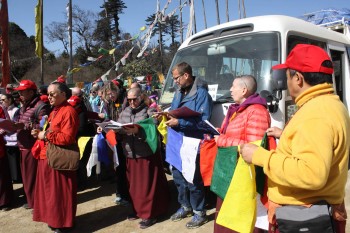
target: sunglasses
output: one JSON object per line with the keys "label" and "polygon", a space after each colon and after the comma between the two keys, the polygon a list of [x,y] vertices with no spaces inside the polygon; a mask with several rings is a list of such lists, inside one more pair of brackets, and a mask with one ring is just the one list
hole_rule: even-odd
{"label": "sunglasses", "polygon": [[56,93],[52,92],[47,94],[49,95],[47,96],[51,97],[55,97],[56,96],[60,93],[61,93],[63,92]]}
{"label": "sunglasses", "polygon": [[127,100],[130,102],[135,101],[139,99],[139,97],[135,97],[137,98],[128,98]]}

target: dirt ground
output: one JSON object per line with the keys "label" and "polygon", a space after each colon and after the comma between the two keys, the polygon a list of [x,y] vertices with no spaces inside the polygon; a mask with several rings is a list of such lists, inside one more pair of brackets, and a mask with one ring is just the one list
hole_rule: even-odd
{"label": "dirt ground", "polygon": [[[107,180],[101,181],[95,177],[89,178],[88,186],[84,191],[78,192],[78,202],[76,222],[76,227],[68,232],[72,233],[88,233],[92,232],[101,233],[139,233],[162,232],[172,233],[189,232],[198,233],[196,232],[206,233],[213,232],[213,222],[215,209],[211,208],[207,211],[210,221],[201,227],[197,229],[188,230],[185,226],[186,222],[190,220],[190,218],[177,222],[173,222],[169,220],[171,215],[178,207],[176,199],[177,192],[170,176],[167,176],[172,195],[171,198],[171,206],[167,214],[160,219],[156,224],[147,229],[140,229],[137,223],[141,220],[130,221],[125,218],[131,211],[131,207],[118,206],[114,204],[115,194],[115,188],[116,184],[111,180]],[[22,184],[14,184],[16,203],[13,209],[6,211],[0,211],[0,233],[39,233],[52,232],[45,223],[37,222],[32,221],[32,215],[31,210],[27,210],[21,207],[25,201],[23,194],[23,189]]]}
{"label": "dirt ground", "polygon": [[[110,180],[101,181],[95,178],[90,178],[88,188],[78,193],[78,204],[76,222],[75,228],[68,232],[75,233],[88,233],[92,232],[101,233],[107,233],[111,232],[116,233],[161,233],[165,232],[170,233],[180,233],[184,232],[195,233],[206,233],[213,232],[213,222],[215,209],[209,207],[207,213],[209,217],[209,222],[199,228],[189,230],[184,226],[190,218],[177,222],[173,222],[169,220],[170,216],[178,207],[176,199],[176,189],[172,181],[170,176],[168,176],[169,184],[172,194],[172,200],[171,207],[167,214],[154,225],[147,229],[143,230],[138,227],[138,220],[132,221],[127,220],[126,217],[130,210],[130,207],[116,206],[113,201],[115,197],[114,193],[115,189],[115,183]],[[31,210],[27,210],[21,207],[24,201],[22,184],[14,184],[16,199],[16,205],[9,211],[0,211],[0,232],[3,233],[47,233],[52,232],[46,224],[32,221],[32,217]],[[346,189],[347,191],[346,200],[348,213],[350,213],[350,181],[348,181]],[[348,223],[346,232],[350,232],[350,228]]]}

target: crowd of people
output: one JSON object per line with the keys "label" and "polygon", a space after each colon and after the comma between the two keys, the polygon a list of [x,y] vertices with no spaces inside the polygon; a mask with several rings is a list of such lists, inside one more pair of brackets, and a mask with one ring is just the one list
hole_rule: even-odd
{"label": "crowd of people", "polygon": [[[112,120],[130,126],[113,130],[112,136],[116,143],[119,164],[115,170],[105,167],[106,172],[111,172],[116,180],[116,205],[130,205],[132,210],[127,217],[129,221],[140,219],[139,226],[142,230],[149,227],[168,212],[170,194],[163,163],[161,137],[157,130],[157,125],[164,116],[157,104],[157,94],[144,92],[139,83],[132,83],[126,90],[119,79],[102,84],[95,83],[85,92],[76,86],[70,90],[64,82],[56,81],[50,84],[47,89],[38,89],[35,83],[29,80],[22,80],[18,86],[9,86],[6,94],[1,95],[0,118],[15,122],[16,131],[9,133],[1,129],[0,146],[0,209],[6,210],[10,209],[13,196],[12,182],[23,182],[27,203],[22,207],[33,209],[33,220],[46,223],[55,232],[62,232],[73,227],[77,206],[77,186],[86,182],[85,166],[80,166],[78,170],[57,170],[48,165],[46,151],[50,144],[65,146],[76,144],[79,136],[92,136],[96,134],[111,137],[110,131],[92,123]],[[289,92],[299,109],[283,130],[272,126],[266,100],[257,93],[257,82],[252,74],[235,77],[230,90],[233,100],[219,130],[220,135],[212,135],[200,124],[211,118],[213,103],[206,83],[192,74],[192,67],[183,61],[172,68],[173,81],[178,87],[169,110],[174,110],[184,106],[201,114],[194,117],[177,117],[167,114],[165,125],[183,136],[204,140],[210,138],[216,142],[217,147],[240,146],[239,154],[230,154],[262,168],[267,178],[268,206],[266,210],[269,229],[254,228],[253,232],[289,232],[284,229],[301,229],[299,224],[284,227],[276,213],[285,206],[311,206],[323,201],[332,207],[328,220],[320,220],[319,227],[326,221],[330,221],[334,232],[345,233],[346,211],[344,206],[345,188],[348,167],[350,136],[350,121],[348,112],[333,90],[332,83],[333,66],[330,58],[321,48],[310,45],[297,45],[291,52],[285,64],[277,65],[272,69],[285,69]],[[187,229],[197,228],[208,222],[206,192],[200,170],[200,154],[198,149],[192,183],[187,180],[182,172],[173,165],[171,171],[177,191],[178,210],[169,217],[173,222],[192,217],[186,224]],[[249,143],[262,139],[265,134],[280,139],[277,148],[270,151]],[[224,201],[219,195],[216,202],[216,212],[213,232],[237,232],[216,222]],[[312,229],[313,225],[305,220],[304,224]],[[153,147],[150,142],[150,138],[155,142]]]}

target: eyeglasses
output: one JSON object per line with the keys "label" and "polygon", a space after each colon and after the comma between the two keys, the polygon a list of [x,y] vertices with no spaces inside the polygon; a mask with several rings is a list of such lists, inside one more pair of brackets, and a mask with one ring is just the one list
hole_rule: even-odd
{"label": "eyeglasses", "polygon": [[185,74],[183,74],[176,77],[173,77],[173,80],[176,81],[182,76]]}
{"label": "eyeglasses", "polygon": [[8,99],[1,99],[1,101],[6,101]]}

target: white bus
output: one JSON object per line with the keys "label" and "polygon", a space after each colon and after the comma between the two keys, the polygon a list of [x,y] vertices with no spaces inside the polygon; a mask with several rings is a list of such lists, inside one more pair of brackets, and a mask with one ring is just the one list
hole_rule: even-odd
{"label": "white bus", "polygon": [[160,103],[163,107],[169,106],[173,98],[176,87],[172,78],[171,70],[174,65],[181,62],[186,62],[192,66],[194,75],[204,80],[208,83],[210,91],[214,101],[214,105],[211,123],[219,128],[232,100],[229,90],[236,75],[250,74],[256,77],[258,85],[258,92],[267,99],[273,125],[283,128],[285,123],[294,112],[295,106],[286,90],[281,89],[282,85],[271,77],[271,66],[285,62],[287,55],[296,44],[303,43],[317,45],[326,50],[333,60],[335,70],[334,75],[334,86],[337,93],[350,110],[350,38],[344,34],[322,27],[315,25],[300,19],[285,16],[273,15],[248,18],[237,20],[209,28],[190,37],[181,45],[172,62],[161,94]]}

